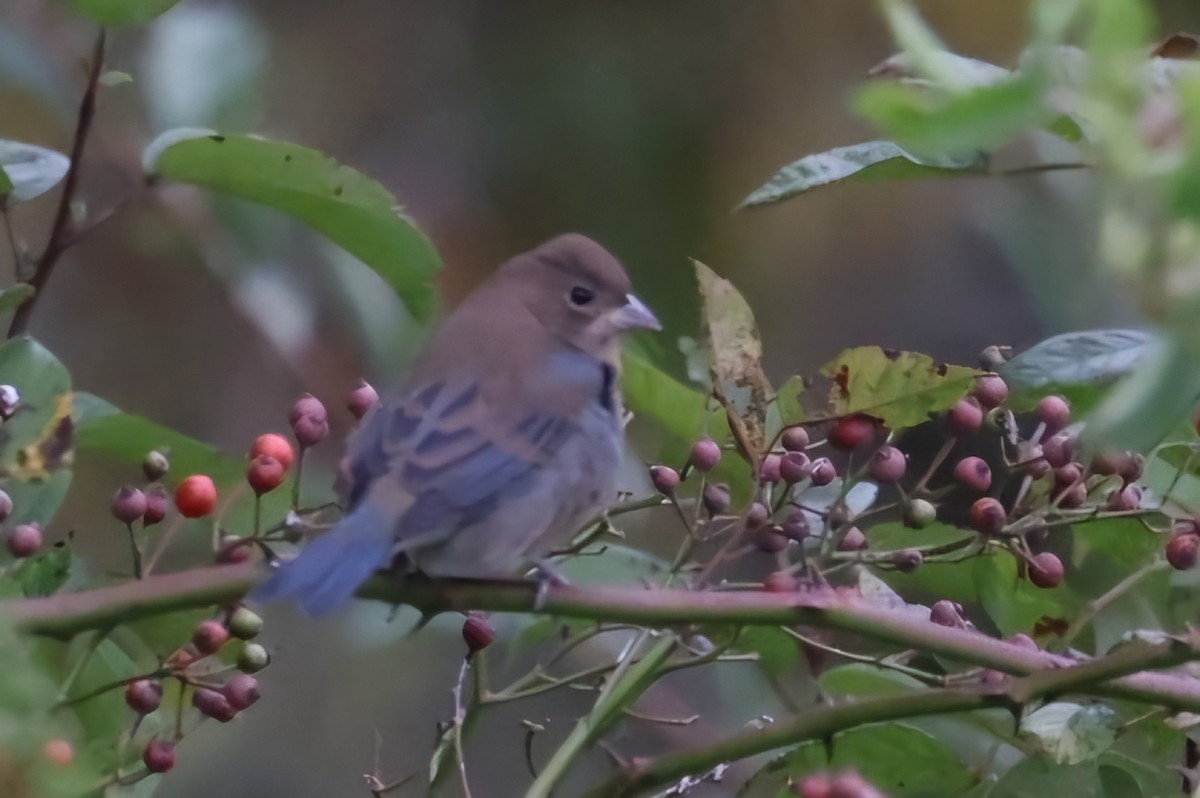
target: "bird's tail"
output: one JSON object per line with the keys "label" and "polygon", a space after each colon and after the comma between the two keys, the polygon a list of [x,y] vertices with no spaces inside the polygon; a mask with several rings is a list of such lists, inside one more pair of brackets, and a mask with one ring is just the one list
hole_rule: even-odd
{"label": "bird's tail", "polygon": [[264,602],[294,596],[302,608],[311,615],[325,614],[351,597],[357,588],[376,570],[385,566],[389,561],[393,544],[391,530],[380,512],[365,502],[340,521],[334,529],[312,540],[297,558],[280,566],[271,578],[252,592],[249,598]]}

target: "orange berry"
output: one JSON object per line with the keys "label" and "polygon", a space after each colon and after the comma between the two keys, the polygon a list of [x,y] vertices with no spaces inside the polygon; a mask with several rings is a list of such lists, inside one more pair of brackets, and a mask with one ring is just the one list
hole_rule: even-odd
{"label": "orange berry", "polygon": [[291,442],[283,436],[275,433],[267,433],[257,437],[248,451],[248,459],[252,461],[262,456],[268,456],[279,462],[285,470],[290,469],[295,459],[295,453]]}
{"label": "orange berry", "polygon": [[210,477],[205,474],[187,476],[176,488],[174,496],[176,507],[183,516],[190,518],[199,518],[210,514],[215,510],[217,501],[217,491]]}

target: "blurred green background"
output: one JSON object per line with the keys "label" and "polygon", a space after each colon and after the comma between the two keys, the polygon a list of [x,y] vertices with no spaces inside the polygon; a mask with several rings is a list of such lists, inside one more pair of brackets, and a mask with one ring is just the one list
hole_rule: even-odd
{"label": "blurred green background", "polygon": [[[374,274],[282,215],[178,187],[146,192],[140,186],[140,151],[159,131],[182,124],[269,135],[319,149],[388,185],[438,246],[447,265],[440,286],[451,305],[505,258],[566,229],[588,233],[627,263],[640,293],[667,323],[666,333],[644,343],[679,374],[678,337],[698,334],[691,257],[735,281],[757,313],[771,378],[813,369],[846,346],[879,343],[969,364],[988,343],[1026,345],[1063,330],[1137,322],[1133,306],[1092,274],[1094,226],[1087,173],[833,187],[761,211],[733,213],[734,206],[784,164],[805,154],[874,137],[847,109],[847,96],[894,48],[872,2],[496,2],[257,0],[251,3],[185,0],[149,27],[115,32],[107,65],[134,78],[103,91],[81,193],[95,210],[132,196],[125,209],[66,255],[39,306],[31,331],[70,367],[76,387],[236,453],[261,431],[284,430],[289,402],[307,389],[331,404],[338,441],[350,428],[339,401],[358,376],[389,384],[420,341],[420,332]],[[277,658],[262,677],[265,699],[229,726],[208,723],[188,738],[159,796],[365,796],[361,775],[374,769],[376,731],[384,776],[395,777],[426,765],[461,657],[460,619],[444,617],[411,638],[407,613],[390,623],[386,606],[357,606],[319,623],[271,607],[265,636]],[[67,150],[93,29],[50,0],[3,0],[0,17],[0,136]],[[704,714],[701,722],[678,727],[629,722],[614,739],[626,757],[726,731],[777,705],[769,685],[748,665],[667,678],[640,706],[652,715]],[[532,746],[542,760],[589,703],[589,695],[561,692],[492,710],[467,746],[478,795],[514,795],[525,782],[521,719],[548,725]],[[928,20],[957,52],[1012,66],[1026,36],[1025,3],[921,3]],[[73,529],[98,570],[124,568],[125,545],[106,515],[107,496],[133,472],[84,460],[54,537]],[[53,194],[15,209],[18,236],[39,252],[54,208]],[[1200,9],[1182,0],[1158,4],[1161,33],[1200,29]],[[599,750],[575,772],[562,794],[572,795],[608,766]],[[1007,154],[1013,166],[1047,142],[1034,141]],[[327,475],[339,454],[331,444],[319,453]],[[730,794],[730,788],[709,785],[696,796]],[[637,467],[629,468],[627,488],[642,485]],[[516,621],[501,626],[502,641],[515,635]],[[511,656],[515,674],[529,650]]]}

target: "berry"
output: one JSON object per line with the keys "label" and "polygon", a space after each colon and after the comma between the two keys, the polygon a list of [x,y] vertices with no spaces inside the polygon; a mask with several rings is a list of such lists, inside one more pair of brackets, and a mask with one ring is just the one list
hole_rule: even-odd
{"label": "berry", "polygon": [[153,482],[160,480],[169,472],[170,464],[168,458],[160,451],[156,450],[152,450],[145,455],[142,464],[142,469],[145,476],[148,481]]}
{"label": "berry", "polygon": [[767,592],[772,592],[787,593],[794,592],[799,588],[799,583],[795,576],[789,573],[782,571],[769,573],[764,579],[763,584],[763,589]]}
{"label": "berry", "polygon": [[13,503],[11,498],[7,492],[0,490],[0,523],[2,523],[11,515],[13,508]]}
{"label": "berry", "polygon": [[6,539],[6,545],[11,555],[16,558],[25,558],[33,555],[41,548],[43,541],[43,534],[41,528],[36,523],[21,524],[10,531]]}
{"label": "berry", "polygon": [[860,551],[866,549],[869,544],[868,540],[865,535],[858,527],[854,526],[849,528],[839,543],[837,547],[839,551]]}
{"label": "berry", "polygon": [[968,523],[971,528],[980,533],[987,535],[999,533],[1005,526],[1007,519],[1007,514],[1003,506],[996,498],[984,497],[974,502],[969,511]]}
{"label": "berry", "polygon": [[773,554],[781,552],[786,549],[789,543],[789,539],[778,527],[764,526],[756,530],[754,537],[754,543],[761,552]]}
{"label": "berry", "polygon": [[909,573],[914,571],[922,565],[923,561],[923,555],[918,549],[903,549],[895,552],[892,556],[892,563],[896,570],[902,573]]}
{"label": "berry", "polygon": [[931,503],[923,499],[914,499],[906,506],[904,514],[904,523],[908,526],[915,529],[922,529],[935,522],[937,518],[937,508]]}
{"label": "berry", "polygon": [[478,613],[470,613],[465,620],[462,629],[462,636],[468,647],[469,656],[488,647],[495,639],[496,633],[495,629],[486,616]]}
{"label": "berry", "polygon": [[962,608],[954,602],[944,599],[936,602],[932,605],[930,613],[930,621],[936,624],[956,628],[965,628],[965,620],[962,616]]}
{"label": "berry", "polygon": [[233,564],[245,562],[251,559],[253,555],[252,545],[239,535],[227,534],[220,537],[220,543],[215,560],[221,564]]}
{"label": "berry", "polygon": [[237,662],[237,668],[244,673],[255,673],[266,667],[270,661],[270,656],[262,645],[255,643],[246,643],[239,654]]}
{"label": "berry", "polygon": [[295,459],[295,452],[291,443],[284,436],[274,433],[267,433],[257,437],[248,451],[247,456],[248,460],[253,461],[259,457],[266,456],[273,458],[281,464],[284,470],[290,469]]}
{"label": "berry", "polygon": [[1054,479],[1056,490],[1060,491],[1064,489],[1083,482],[1083,475],[1081,470],[1077,464],[1069,463],[1054,470]]}
{"label": "berry", "polygon": [[650,466],[649,473],[653,485],[657,491],[666,496],[673,495],[681,480],[680,473],[673,468],[661,465]]}
{"label": "berry", "polygon": [[281,485],[285,481],[286,470],[282,463],[269,455],[260,455],[252,461],[246,473],[246,480],[258,497],[273,490]]}
{"label": "berry", "polygon": [[951,431],[957,435],[964,435],[977,431],[983,423],[984,413],[979,403],[973,398],[967,398],[958,401],[946,414],[947,423]]}
{"label": "berry", "polygon": [[229,630],[221,623],[215,620],[207,620],[200,623],[194,631],[191,642],[202,656],[207,656],[215,653],[223,647],[230,638]]}
{"label": "berry", "polygon": [[328,435],[329,431],[327,412],[323,404],[314,395],[306,393],[297,400],[290,411],[289,419],[293,433],[302,449],[311,447],[319,443]]}
{"label": "berry", "polygon": [[972,491],[981,493],[988,490],[992,482],[992,472],[987,463],[979,457],[969,456],[959,461],[954,468],[954,477],[962,485]]}
{"label": "berry", "polygon": [[830,798],[886,798],[883,793],[873,786],[854,769],[850,769],[834,776],[830,786]]}
{"label": "berry", "polygon": [[1044,440],[1042,444],[1042,453],[1046,462],[1053,468],[1057,469],[1067,465],[1072,461],[1074,444],[1072,437],[1065,433],[1059,433]]}
{"label": "berry", "polygon": [[260,696],[259,685],[256,677],[243,673],[239,673],[232,676],[222,687],[221,692],[232,708],[237,711],[245,710],[259,700]]}
{"label": "berry", "polygon": [[720,483],[706,485],[702,493],[702,504],[710,516],[720,515],[728,509],[731,499],[728,486]]}
{"label": "berry", "polygon": [[1101,452],[1094,456],[1089,466],[1090,471],[1095,474],[1107,476],[1116,474],[1119,470],[1121,454],[1113,452]]}
{"label": "berry", "polygon": [[798,451],[790,451],[781,456],[779,468],[780,475],[785,483],[794,484],[801,481],[810,476],[811,470],[811,462],[807,455]]}
{"label": "berry", "polygon": [[1168,543],[1166,547],[1166,558],[1169,564],[1177,570],[1187,570],[1193,568],[1200,557],[1200,536],[1194,532],[1188,531],[1175,534]]}
{"label": "berry", "polygon": [[869,464],[869,471],[872,478],[881,483],[894,483],[899,481],[904,475],[907,463],[907,459],[904,453],[895,447],[888,445],[883,445],[873,455]]}
{"label": "berry", "polygon": [[692,447],[688,462],[695,470],[705,473],[714,470],[721,458],[721,450],[717,443],[710,438],[705,437],[695,442]]}
{"label": "berry", "polygon": [[147,770],[153,773],[164,773],[170,771],[175,766],[175,747],[172,742],[155,737],[150,740],[147,744],[142,757]]}
{"label": "berry", "polygon": [[163,687],[158,681],[147,679],[140,679],[128,684],[125,691],[125,699],[128,706],[140,715],[145,715],[155,711],[160,706],[163,695]]}
{"label": "berry", "polygon": [[765,456],[759,466],[759,481],[763,484],[774,484],[779,482],[781,478],[780,467],[781,459],[779,454],[771,453]]}
{"label": "berry", "polygon": [[192,700],[192,705],[203,714],[220,722],[224,723],[233,719],[237,713],[224,694],[216,690],[205,688],[196,688]]}
{"label": "berry", "polygon": [[1081,481],[1072,484],[1059,490],[1056,497],[1057,503],[1060,508],[1069,509],[1079,508],[1085,504],[1088,495],[1087,486]]}
{"label": "berry", "polygon": [[794,426],[786,429],[781,436],[781,444],[784,449],[789,452],[800,452],[808,447],[810,440],[806,428],[799,426]]}
{"label": "berry", "polygon": [[147,507],[147,502],[144,494],[138,488],[126,485],[122,487],[113,495],[110,506],[111,512],[116,519],[127,525],[131,525],[143,516]]}
{"label": "berry", "polygon": [[1046,427],[1046,431],[1052,434],[1062,429],[1070,422],[1071,414],[1070,405],[1065,398],[1057,395],[1051,395],[1043,398],[1037,405],[1034,412],[1037,417]]}
{"label": "berry", "polygon": [[825,773],[817,773],[806,776],[793,786],[793,792],[801,798],[834,798],[832,777]]}
{"label": "berry", "polygon": [[807,518],[802,511],[796,510],[788,515],[781,527],[781,531],[789,540],[801,541],[808,537],[810,533],[810,526]]}
{"label": "berry", "polygon": [[210,514],[215,510],[217,501],[217,491],[210,477],[201,474],[187,477],[177,486],[174,496],[176,507],[183,516],[189,518],[199,518]]}
{"label": "berry", "polygon": [[865,415],[856,414],[839,418],[828,434],[829,443],[836,448],[847,451],[856,449],[866,444],[874,437],[876,426],[874,420]]}
{"label": "berry", "polygon": [[1142,495],[1140,488],[1133,485],[1128,485],[1120,489],[1113,491],[1108,498],[1106,505],[1106,510],[1119,512],[1137,510],[1140,506]]}
{"label": "berry", "polygon": [[990,409],[1001,405],[1007,398],[1009,390],[1005,381],[998,374],[987,374],[978,378],[972,392],[972,396],[984,407]]}
{"label": "berry", "polygon": [[1039,651],[1040,647],[1031,637],[1023,633],[1017,633],[1008,638],[1007,642],[1015,646],[1025,649],[1035,651]]}
{"label": "berry", "polygon": [[13,385],[3,384],[0,387],[0,420],[7,421],[14,416],[21,405],[21,397],[19,392]]}
{"label": "berry", "polygon": [[770,517],[770,513],[766,506],[759,502],[753,502],[747,511],[746,520],[746,527],[751,530],[759,528],[765,525]]}
{"label": "berry", "polygon": [[1124,481],[1127,485],[1140,479],[1143,475],[1145,467],[1145,458],[1140,454],[1133,452],[1126,452],[1120,460],[1117,473]]}
{"label": "berry", "polygon": [[1011,412],[1002,406],[989,409],[985,415],[983,429],[995,435],[1005,436],[1010,434],[1014,427],[1015,422]]}
{"label": "berry", "polygon": [[837,476],[836,469],[831,461],[827,458],[818,458],[812,461],[810,477],[813,485],[819,487],[831,484]]}
{"label": "berry", "polygon": [[347,398],[347,407],[356,420],[361,420],[368,412],[379,404],[379,396],[376,390],[364,380],[360,380],[358,387],[351,391]]}
{"label": "berry", "polygon": [[1048,589],[1056,587],[1062,582],[1064,574],[1064,567],[1059,557],[1051,552],[1043,552],[1034,556],[1029,564],[1028,575],[1030,582],[1039,588]]}
{"label": "berry", "polygon": [[75,760],[75,752],[74,748],[70,742],[62,738],[51,738],[45,742],[42,749],[43,755],[46,759],[55,765],[62,767],[68,766]]}
{"label": "berry", "polygon": [[142,517],[144,526],[150,526],[164,520],[169,509],[170,500],[165,488],[160,485],[152,485],[144,492],[146,507]]}
{"label": "berry", "polygon": [[231,613],[228,623],[228,629],[231,635],[242,640],[250,640],[261,632],[263,625],[263,619],[256,613],[244,606],[240,606]]}

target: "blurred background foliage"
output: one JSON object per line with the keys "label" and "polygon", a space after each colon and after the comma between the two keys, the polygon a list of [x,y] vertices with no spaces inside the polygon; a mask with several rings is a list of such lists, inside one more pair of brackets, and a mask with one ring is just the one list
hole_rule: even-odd
{"label": "blurred background foliage", "polygon": [[[1099,207],[1095,175],[1084,172],[833,187],[766,209],[734,213],[735,206],[783,165],[805,154],[877,137],[850,105],[865,72],[897,49],[874,2],[505,2],[185,0],[150,26],[115,30],[109,50],[107,82],[86,163],[82,194],[95,209],[131,198],[125,208],[67,254],[39,307],[31,331],[67,365],[74,387],[237,454],[260,432],[284,429],[287,406],[306,389],[335,405],[359,376],[387,385],[420,343],[421,329],[375,274],[293,220],[251,204],[168,185],[151,195],[140,190],[142,149],[159,131],[181,125],[263,134],[313,147],[384,183],[435,242],[445,263],[439,288],[450,306],[505,258],[563,230],[579,230],[603,242],[628,265],[640,293],[666,323],[666,333],[639,343],[677,377],[686,374],[677,339],[699,334],[692,257],[735,281],[757,315],[771,380],[813,370],[847,346],[878,343],[968,364],[990,343],[1026,346],[1059,331],[1139,322],[1139,298],[1096,269]],[[275,609],[267,623],[276,663],[264,675],[265,700],[234,725],[208,724],[189,737],[158,795],[355,795],[378,755],[387,775],[425,766],[437,721],[449,714],[449,665],[462,655],[457,621],[445,619],[409,639],[410,614],[387,623],[389,608],[363,604],[319,624]],[[0,9],[0,137],[67,150],[92,26],[52,0],[5,0]],[[691,726],[628,725],[616,738],[629,751],[709,737],[777,704],[768,680],[748,666],[726,665],[670,678],[641,705],[651,715],[703,715]],[[525,781],[516,749],[522,718],[549,725],[533,746],[544,757],[591,699],[561,691],[548,701],[499,706],[467,743],[472,766],[495,776],[492,796]],[[953,51],[1012,67],[1030,37],[1027,3],[922,2],[919,8]],[[81,457],[73,491],[51,537],[79,529],[78,546],[97,572],[124,571],[126,550],[114,523],[97,523],[113,487],[135,472]],[[1162,1],[1148,38],[1200,28],[1200,12],[1188,0]],[[15,209],[20,237],[37,252],[54,213],[50,194]],[[593,780],[607,765],[599,750],[566,786],[564,795]],[[1015,166],[1065,145],[1035,141],[1005,155]],[[648,518],[642,537],[653,550],[669,515]],[[325,446],[314,486],[331,474],[338,447]],[[629,579],[637,568],[619,563],[594,579]],[[643,491],[639,469],[630,466],[625,487]],[[335,438],[349,431],[350,415],[336,413]],[[500,637],[515,638],[519,621],[510,620]],[[529,653],[513,650],[514,673]]]}

